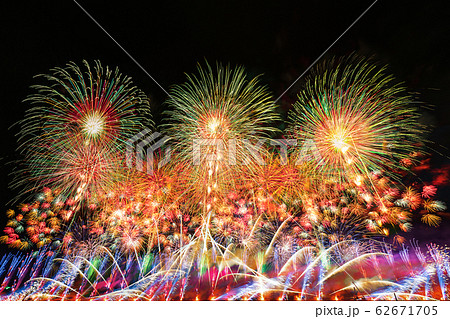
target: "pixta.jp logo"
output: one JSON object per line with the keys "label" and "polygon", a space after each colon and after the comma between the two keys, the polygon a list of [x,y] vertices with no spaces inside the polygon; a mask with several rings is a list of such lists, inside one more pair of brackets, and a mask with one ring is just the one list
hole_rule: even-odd
{"label": "pixta.jp logo", "polygon": [[[169,138],[158,132],[152,132],[148,129],[144,129],[126,141],[126,165],[130,168],[134,167],[138,170],[146,173],[150,175],[154,174],[155,164],[155,153],[161,150],[164,145],[164,156],[157,162],[157,167],[160,168],[169,162],[171,157],[171,150],[170,146],[165,144]],[[135,162],[133,166],[133,160],[135,157]]]}

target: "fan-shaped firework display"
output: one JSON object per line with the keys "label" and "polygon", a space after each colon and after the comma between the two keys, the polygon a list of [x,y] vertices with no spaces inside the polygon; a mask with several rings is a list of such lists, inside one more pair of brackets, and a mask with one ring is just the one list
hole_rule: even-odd
{"label": "fan-shaped firework display", "polygon": [[[430,179],[419,179],[420,172],[428,169],[428,159],[424,152],[417,104],[386,72],[369,61],[353,58],[326,63],[310,76],[291,112],[287,139],[270,140],[278,130],[272,126],[279,118],[270,95],[255,79],[247,79],[244,69],[220,66],[201,68],[183,84],[173,87],[167,103],[170,108],[163,128],[167,142],[165,149],[156,152],[155,133],[146,138],[149,116],[147,99],[139,90],[130,86],[130,79],[97,64],[93,73],[87,64],[85,74],[74,63],[46,77],[54,84],[38,87],[39,94],[28,99],[39,104],[26,115],[20,140],[28,166],[17,178],[33,181],[33,200],[6,212],[8,220],[0,241],[14,251],[0,257],[0,298],[6,300],[387,300],[391,299],[416,300],[449,299],[450,259],[448,249],[431,243],[408,242],[406,234],[418,223],[424,222],[431,230],[439,226],[445,216],[446,204],[436,198],[443,179],[439,170],[429,170]],[[150,172],[143,172],[143,151],[147,147],[147,167],[154,166]],[[290,153],[286,147],[297,145]]]}

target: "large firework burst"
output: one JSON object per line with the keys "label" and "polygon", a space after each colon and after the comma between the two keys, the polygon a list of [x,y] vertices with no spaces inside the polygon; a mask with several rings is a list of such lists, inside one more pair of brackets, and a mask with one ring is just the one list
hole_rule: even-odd
{"label": "large firework burst", "polygon": [[76,192],[80,194],[88,190],[97,189],[122,162],[126,139],[144,126],[151,125],[148,99],[143,92],[133,86],[130,78],[119,73],[118,69],[103,68],[98,61],[93,68],[84,60],[84,71],[74,63],[70,63],[64,68],[54,68],[51,75],[41,75],[47,80],[46,84],[32,86],[38,92],[25,99],[35,105],[27,113],[25,119],[21,122],[20,143],[19,149],[25,156],[26,167],[16,173],[15,186],[26,186],[32,192],[43,185],[58,188],[69,194]]}
{"label": "large firework burst", "polygon": [[[420,142],[422,130],[417,121],[419,116],[416,102],[400,85],[396,84],[393,77],[386,74],[386,68],[377,66],[369,60],[352,57],[338,61],[332,60],[316,69],[306,82],[305,87],[298,95],[298,99],[289,115],[290,124],[289,132],[303,147],[297,152],[298,160],[321,178],[325,177],[337,181],[352,181],[358,184],[372,171],[385,171],[387,167],[391,173],[402,168],[400,162],[417,149]],[[310,152],[306,158],[302,152]]]}
{"label": "large firework burst", "polygon": [[218,182],[226,180],[230,181],[230,175],[235,169],[236,165],[251,164],[257,162],[255,152],[262,151],[260,147],[276,129],[270,125],[279,118],[270,95],[265,88],[259,84],[258,78],[248,79],[243,68],[239,67],[233,69],[218,64],[215,71],[208,64],[205,70],[198,66],[198,75],[190,75],[187,82],[173,87],[168,103],[171,108],[167,113],[171,122],[165,125],[166,132],[171,138],[174,150],[180,160],[191,164],[196,181],[204,181],[209,178],[215,181],[211,185],[201,182],[197,184],[212,186]]}

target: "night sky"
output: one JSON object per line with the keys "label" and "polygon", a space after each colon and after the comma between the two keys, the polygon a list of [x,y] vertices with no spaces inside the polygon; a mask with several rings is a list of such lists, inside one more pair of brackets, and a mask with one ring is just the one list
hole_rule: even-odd
{"label": "night sky", "polygon": [[[374,1],[273,1],[266,3],[259,1],[186,1],[178,3],[173,1],[121,2],[120,7],[108,1],[89,1],[78,1],[167,91],[171,85],[185,81],[184,72],[194,72],[197,62],[219,62],[244,65],[250,75],[264,74],[261,79],[277,97],[351,24]],[[136,85],[150,96],[155,122],[161,123],[161,113],[166,95],[73,1],[11,1],[1,7],[1,66],[0,81],[1,135],[2,145],[0,157],[0,229],[4,228],[6,208],[15,208],[6,203],[18,193],[8,189],[14,164],[7,164],[18,158],[16,137],[18,127],[8,128],[23,117],[28,105],[21,101],[32,92],[28,86],[37,83],[33,75],[45,73],[52,67],[63,66],[70,60],[80,64],[83,59],[90,61],[97,59],[105,65],[118,66],[123,73],[132,77]],[[432,148],[449,155],[450,131],[450,12],[443,1],[381,1],[376,3],[328,52],[323,58],[346,55],[353,52],[365,56],[373,56],[376,60],[390,65],[390,71],[412,91],[420,94],[420,99],[434,110],[424,111],[423,122],[435,127],[428,139],[433,141]],[[427,227],[418,225],[413,235],[427,241],[443,242],[450,229],[448,218],[440,231],[430,232]],[[302,82],[300,80],[281,100],[280,111],[284,117]],[[436,167],[449,163],[449,159],[432,153],[432,163]],[[437,198],[450,204],[449,189],[442,189]]]}

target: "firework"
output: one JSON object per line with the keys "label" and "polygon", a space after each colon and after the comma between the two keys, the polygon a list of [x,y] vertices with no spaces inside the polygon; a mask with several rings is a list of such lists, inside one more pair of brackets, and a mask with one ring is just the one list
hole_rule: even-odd
{"label": "firework", "polygon": [[260,85],[257,78],[248,79],[242,67],[233,69],[218,64],[216,70],[208,65],[205,70],[198,66],[198,75],[188,76],[188,81],[181,85],[174,86],[170,93],[171,95],[167,102],[171,110],[166,112],[169,117],[170,122],[164,126],[167,134],[171,139],[174,152],[177,156],[176,160],[186,162],[190,167],[194,182],[205,187],[218,188],[217,184],[228,184],[233,182],[233,176],[236,171],[236,167],[246,164],[250,166],[257,161],[254,153],[260,151],[260,146],[267,142],[270,134],[277,130],[272,126],[274,121],[279,119],[272,100],[266,88]]}
{"label": "firework", "polygon": [[[423,181],[415,175],[429,161],[418,151],[420,127],[416,124],[417,114],[410,97],[381,69],[371,66],[368,61],[353,59],[327,63],[311,77],[290,115],[291,125],[288,134],[305,146],[283,158],[268,146],[273,122],[278,119],[268,92],[254,79],[247,80],[243,69],[218,66],[215,71],[209,66],[171,90],[169,121],[164,127],[173,151],[171,162],[156,166],[149,175],[124,165],[124,140],[143,126],[148,105],[141,92],[129,86],[129,80],[96,64],[95,71],[83,73],[73,64],[46,77],[55,85],[37,88],[39,93],[29,99],[37,105],[22,123],[21,147],[29,164],[27,170],[34,187],[46,185],[31,201],[7,212],[8,221],[0,242],[21,252],[0,256],[0,299],[9,300],[386,300],[394,299],[411,300],[448,299],[450,266],[448,249],[430,244],[424,252],[415,241],[410,247],[403,233],[412,230],[414,221],[420,220],[432,229],[444,221],[446,205],[435,197],[442,182]],[[160,151],[153,160],[158,164],[165,160]]]}
{"label": "firework", "polygon": [[26,98],[35,106],[27,111],[26,118],[21,122],[20,143],[20,150],[25,156],[25,169],[17,171],[14,186],[26,186],[28,191],[32,192],[44,186],[61,189],[66,194],[85,193],[89,190],[95,192],[103,183],[108,175],[124,161],[125,140],[144,126],[151,126],[148,99],[142,92],[133,86],[130,78],[108,68],[104,68],[97,61],[93,69],[84,61],[84,71],[74,63],[70,63],[64,68],[54,68],[51,75],[41,75],[48,83],[33,86],[37,93]]}
{"label": "firework", "polygon": [[315,156],[304,157],[301,151],[297,151],[297,161],[305,162],[307,168],[317,174],[318,178],[325,178],[337,181],[351,181],[359,186],[372,171],[387,171],[391,173],[404,168],[400,163],[406,161],[411,153],[417,150],[421,137],[422,130],[417,121],[419,115],[416,103],[412,97],[408,95],[402,87],[395,83],[394,78],[386,73],[386,68],[373,65],[370,61],[353,57],[349,59],[329,62],[316,69],[306,82],[305,87],[298,95],[298,99],[289,115],[290,124],[289,131],[293,138],[298,139],[303,151],[306,146],[310,146],[309,152]]}

